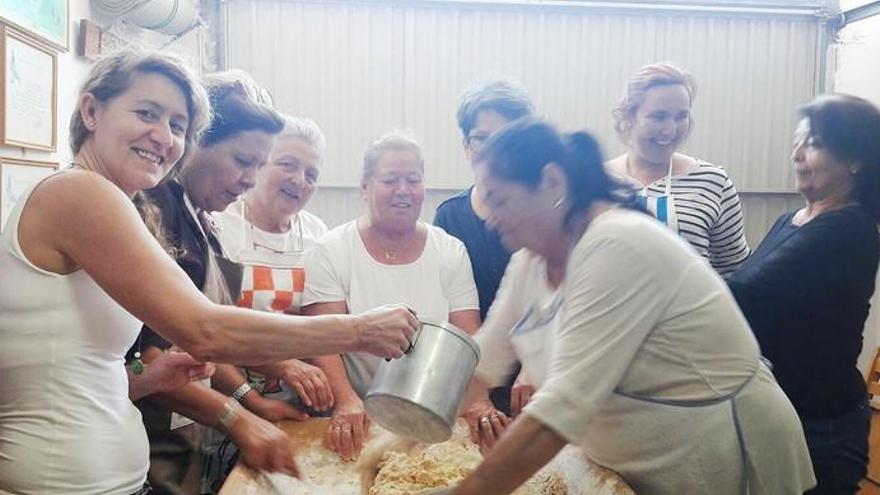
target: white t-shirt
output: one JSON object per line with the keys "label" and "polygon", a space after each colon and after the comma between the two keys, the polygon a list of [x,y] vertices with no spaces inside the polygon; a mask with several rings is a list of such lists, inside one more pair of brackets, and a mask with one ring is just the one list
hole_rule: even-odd
{"label": "white t-shirt", "polygon": [[238,306],[270,312],[297,312],[300,306],[305,280],[305,272],[303,268],[304,256],[328,230],[322,219],[306,211],[301,211],[293,218],[291,229],[285,233],[268,232],[258,228],[243,218],[243,201],[239,201],[223,211],[212,215],[217,227],[217,234],[225,255],[232,261],[243,264],[242,285],[237,302]]}
{"label": "white t-shirt", "polygon": [[[306,257],[305,267],[308,277],[303,297],[303,307],[313,303],[346,302],[350,314],[357,314],[386,304],[403,303],[414,309],[422,320],[447,322],[449,313],[456,311],[478,309],[478,297],[470,262],[464,244],[433,225],[423,225],[427,230],[427,240],[423,251],[417,261],[402,265],[389,265],[378,262],[369,254],[358,231],[356,220],[331,230]],[[365,396],[381,358],[362,353],[352,353],[343,356],[350,382],[359,395]]]}
{"label": "white t-shirt", "polygon": [[551,286],[547,278],[546,262],[543,257],[526,249],[522,249],[512,255],[497,293],[485,321],[474,338],[483,352],[476,372],[491,386],[503,386],[518,360],[522,365],[522,370],[528,383],[538,387],[543,383],[549,358],[552,352],[552,336],[563,312],[563,301],[559,290]]}

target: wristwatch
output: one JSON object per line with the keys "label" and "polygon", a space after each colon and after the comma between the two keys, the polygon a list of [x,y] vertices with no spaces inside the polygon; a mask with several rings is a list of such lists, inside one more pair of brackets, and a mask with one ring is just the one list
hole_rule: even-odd
{"label": "wristwatch", "polygon": [[244,382],[232,393],[232,397],[236,400],[240,402],[245,396],[247,394],[253,390],[253,389],[248,382]]}

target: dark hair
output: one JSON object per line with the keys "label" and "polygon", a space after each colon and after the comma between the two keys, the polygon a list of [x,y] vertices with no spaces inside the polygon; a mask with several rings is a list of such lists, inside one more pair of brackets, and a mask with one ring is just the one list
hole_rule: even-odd
{"label": "dark hair", "polygon": [[499,80],[473,87],[464,92],[460,98],[457,113],[457,121],[463,137],[467,138],[475,124],[478,113],[485,111],[494,111],[511,121],[532,114],[533,108],[532,101],[523,87],[510,81]]}
{"label": "dark hair", "polygon": [[273,135],[280,133],[284,126],[283,118],[272,106],[271,98],[266,90],[260,88],[248,74],[242,71],[225,71],[204,76],[203,84],[207,90],[213,116],[199,143],[200,147],[207,147],[230,138],[241,132],[259,130]]}
{"label": "dark hair", "polygon": [[867,100],[846,94],[821,95],[798,109],[798,113],[808,120],[810,137],[816,138],[833,156],[842,161],[858,163],[861,167],[854,176],[857,200],[880,222],[880,110]]}
{"label": "dark hair", "polygon": [[565,223],[569,227],[575,218],[597,200],[610,201],[629,206],[633,198],[632,190],[612,179],[605,171],[603,157],[598,143],[589,133],[581,131],[563,135],[558,132],[555,127],[545,121],[535,118],[523,118],[510,123],[497,132],[488,140],[479,156],[479,161],[486,164],[491,175],[532,188],[538,187],[544,167],[552,162],[562,167],[568,179]]}

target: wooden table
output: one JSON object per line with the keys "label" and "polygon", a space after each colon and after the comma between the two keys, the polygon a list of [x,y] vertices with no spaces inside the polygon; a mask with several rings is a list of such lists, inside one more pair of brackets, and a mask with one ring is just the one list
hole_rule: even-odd
{"label": "wooden table", "polygon": [[[291,447],[295,451],[299,448],[313,445],[321,441],[330,418],[313,418],[303,422],[289,421],[283,421],[275,424],[290,437]],[[272,491],[266,491],[262,484],[257,481],[257,472],[239,463],[229,475],[221,490],[219,495],[273,495]],[[585,491],[571,494],[572,495],[590,495],[594,493],[605,495],[635,495],[631,488],[614,472],[591,463],[591,478],[604,484],[604,488],[598,492]]]}

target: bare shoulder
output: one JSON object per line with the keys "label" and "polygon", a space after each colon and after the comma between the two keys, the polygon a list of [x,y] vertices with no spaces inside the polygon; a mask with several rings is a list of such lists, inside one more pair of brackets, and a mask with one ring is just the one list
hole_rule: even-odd
{"label": "bare shoulder", "polygon": [[131,204],[129,198],[116,186],[101,175],[91,172],[74,170],[56,175],[46,180],[35,189],[28,203],[28,207],[43,210],[47,213],[54,212],[64,215],[72,215],[81,213],[80,209],[85,208],[90,209],[123,204]]}
{"label": "bare shoulder", "polygon": [[69,273],[78,268],[69,255],[66,245],[73,239],[90,238],[95,231],[114,223],[113,217],[127,221],[139,217],[130,199],[113,183],[96,173],[74,170],[54,175],[42,182],[33,190],[22,213],[19,228],[19,242],[26,257],[38,267],[56,273]]}

